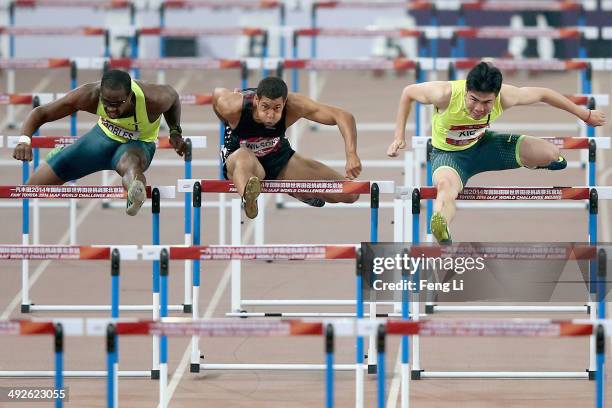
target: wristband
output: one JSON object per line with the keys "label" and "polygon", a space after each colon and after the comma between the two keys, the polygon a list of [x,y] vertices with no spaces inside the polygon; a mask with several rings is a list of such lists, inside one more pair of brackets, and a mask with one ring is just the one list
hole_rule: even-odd
{"label": "wristband", "polygon": [[32,144],[31,143],[31,138],[25,135],[21,135],[18,140],[18,144],[24,143],[28,145]]}
{"label": "wristband", "polygon": [[591,113],[592,112],[589,108],[588,113],[588,117],[583,121],[586,123],[588,123],[589,119],[590,119]]}

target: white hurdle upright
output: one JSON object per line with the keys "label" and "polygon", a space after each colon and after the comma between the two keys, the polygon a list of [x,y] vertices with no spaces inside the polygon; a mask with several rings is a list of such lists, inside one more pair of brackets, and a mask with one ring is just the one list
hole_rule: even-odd
{"label": "white hurdle upright", "polygon": [[[273,193],[303,192],[315,194],[319,193],[370,194],[371,185],[377,184],[380,194],[395,194],[395,183],[390,181],[336,181],[306,180],[286,181],[288,180],[262,181],[262,194]],[[355,305],[355,300],[331,300],[321,299],[281,300],[242,299],[240,261],[236,260],[232,265],[231,294],[231,309],[227,316],[261,316],[262,313],[251,314],[244,311],[243,306],[348,306]],[[178,192],[191,192],[196,181],[201,182],[202,193],[222,193],[235,192],[235,188],[229,181],[221,180],[201,180],[192,179],[178,181]],[[231,217],[232,245],[241,245],[241,213],[240,200],[233,200],[231,207]],[[280,316],[287,317],[297,317],[293,314],[281,313]],[[371,231],[377,229],[377,220],[374,225],[371,221]],[[262,315],[279,316],[279,313],[264,313]],[[310,317],[321,316],[321,314],[309,313]],[[325,316],[335,316],[338,314],[326,314]],[[302,313],[301,318],[306,316]],[[202,206],[206,205],[202,201]]]}
{"label": "white hurdle upright", "polygon": [[[38,260],[49,260],[60,261],[65,260],[96,261],[108,261],[111,266],[111,278],[109,286],[111,294],[111,304],[108,309],[111,310],[111,320],[116,320],[119,316],[119,289],[120,266],[123,261],[133,261],[138,259],[139,248],[134,245],[103,246],[99,245],[85,246],[61,245],[1,245],[0,250],[0,259],[4,262],[12,260],[23,260],[27,259]],[[2,370],[0,374],[1,378],[46,378],[55,376],[52,371],[38,370],[22,370],[16,371]],[[107,376],[107,371],[101,370],[70,370],[64,372],[64,376],[75,378],[101,378]],[[123,377],[145,377],[152,378],[155,368],[153,360],[151,369],[147,370],[118,371],[117,375]],[[70,327],[75,327],[74,322],[79,319],[69,318],[53,318],[53,322],[61,322],[66,328],[68,333]],[[159,354],[159,349],[155,352]]]}
{"label": "white hurdle upright", "polygon": [[[70,185],[56,186],[19,185],[15,186],[0,186],[0,199],[98,199],[125,199],[127,193],[122,186],[76,186]],[[22,299],[21,310],[23,314],[35,311],[111,311],[111,305],[40,305],[32,303],[29,293],[29,263],[24,259],[22,266]],[[159,198],[176,198],[176,186],[147,186],[147,197],[150,198],[153,190],[159,191]],[[154,309],[154,305],[121,305],[119,310],[130,311],[148,311]],[[27,213],[24,212],[22,222],[25,230],[28,223]],[[28,244],[27,234],[23,233],[23,246]],[[182,305],[171,306],[171,310],[183,310]],[[155,225],[155,214],[153,214],[153,224]]]}
{"label": "white hurdle upright", "polygon": [[[203,149],[207,147],[207,136],[184,136],[187,147],[183,160],[171,160],[161,161],[154,159],[152,165],[180,165],[184,163],[184,177],[190,177],[192,170],[192,149]],[[74,143],[78,139],[68,136],[35,136],[32,141],[32,148],[52,148],[68,146]],[[165,201],[163,207],[180,208],[185,209],[185,243],[189,244],[191,240],[191,220],[189,211],[191,204],[172,201]],[[185,282],[184,307],[187,312],[191,305],[191,270],[190,261],[185,261]],[[40,217],[38,217],[40,205],[38,199],[34,199],[33,208],[33,214],[34,244],[39,243]],[[76,241],[76,211],[75,200],[70,200],[70,241],[73,246]],[[168,136],[160,136],[156,141],[157,149],[172,149]],[[103,208],[124,208],[124,203],[114,202],[108,199],[102,199]],[[18,136],[8,136],[7,141],[7,147],[14,148],[18,142]],[[188,94],[190,95],[181,95],[185,98],[203,99],[206,95]],[[103,186],[108,186],[108,177],[104,177],[108,171],[102,171]],[[147,201],[142,208],[151,208],[151,202]],[[188,200],[191,195],[187,193],[185,199]]]}
{"label": "white hurdle upright", "polygon": [[[457,200],[509,200],[513,201],[528,200],[589,200],[589,221],[588,242],[592,245],[597,245],[597,200],[612,200],[612,187],[510,187],[466,187],[459,196]],[[419,336],[413,336],[413,363],[412,378],[417,379],[431,377],[442,378],[586,378],[591,378],[595,365],[595,344],[592,336],[590,349],[589,370],[576,372],[531,372],[527,373],[515,372],[439,372],[425,371],[420,368]],[[437,193],[435,187],[422,187],[417,189],[410,187],[400,187],[397,193],[402,198],[412,200],[413,209],[417,209],[412,213],[414,228],[412,239],[413,244],[419,243],[419,228],[420,200],[430,200],[435,198]],[[551,307],[540,308],[535,306],[525,306],[521,307],[507,306],[499,309],[495,306],[472,306],[467,309],[463,306],[443,306],[430,304],[426,306],[426,313],[433,313],[435,309],[442,311],[512,311],[516,312],[533,311],[537,312],[552,311]],[[596,319],[596,302],[587,299],[588,306],[569,308],[561,308],[557,311],[563,312],[574,311],[588,311],[591,320]],[[411,302],[413,318],[418,321],[420,306],[418,301]]]}
{"label": "white hurdle upright", "polygon": [[[606,339],[612,332],[611,322],[602,314],[601,318],[593,322],[581,320],[520,319],[439,319],[416,322],[411,321],[378,319],[371,323],[363,320],[335,319],[313,321],[297,320],[272,321],[266,320],[202,319],[167,318],[160,321],[129,319],[61,318],[44,321],[34,320],[0,320],[0,336],[35,336],[55,334],[56,354],[64,354],[65,348],[56,344],[66,337],[105,337],[108,370],[106,374],[108,407],[118,407],[118,340],[124,336],[205,337],[220,337],[235,338],[311,336],[321,338],[325,337],[326,343],[332,345],[325,348],[326,357],[334,354],[333,342],[335,337],[354,337],[374,335],[379,339],[378,352],[382,360],[381,368],[385,366],[384,361],[389,355],[384,351],[387,336],[402,336],[402,340],[417,335],[433,337],[461,337],[484,338],[501,337],[546,339],[596,335],[598,339],[598,364],[594,399],[596,408],[603,407],[606,383],[605,369]],[[328,371],[325,378],[327,407],[333,406],[334,375],[332,370],[339,369],[333,358],[326,358],[326,363],[321,366]],[[159,384],[159,407],[168,407],[167,371],[166,378],[161,378]],[[379,406],[384,406],[385,392],[385,370],[380,370],[377,391]],[[401,384],[402,395],[401,408],[409,406],[409,377],[402,377]],[[60,388],[66,374],[61,363],[56,364],[56,370],[47,372],[56,376],[56,389]],[[357,395],[356,407],[363,408],[363,394]],[[56,330],[59,326],[63,335],[59,339]],[[605,306],[605,299],[599,302],[600,310]],[[408,368],[408,363],[405,359],[401,365]],[[56,406],[62,406],[60,400],[56,400]]]}
{"label": "white hurdle upright", "polygon": [[[262,186],[262,193],[361,193],[371,193],[371,230],[370,241],[378,242],[378,217],[379,193],[395,193],[395,183],[387,181],[318,181],[314,180],[298,181],[276,180],[278,181],[263,181]],[[242,307],[247,306],[318,306],[316,305],[339,306],[356,305],[356,300],[326,300],[322,299],[286,300],[242,300],[241,267],[241,260],[232,260],[231,271],[231,311],[225,315],[235,317],[327,317],[356,316],[352,313],[298,312],[246,312]],[[241,245],[241,215],[240,200],[232,200],[232,245]],[[235,192],[235,188],[229,181],[211,180],[201,180],[201,192],[213,192],[218,193]],[[370,351],[368,355],[368,371],[374,373],[376,364],[375,340],[373,336],[370,340]],[[179,180],[178,191],[189,191],[190,186],[196,184],[194,180]],[[369,318],[374,319],[377,315],[377,305],[372,301],[369,305]],[[400,316],[398,312],[379,315],[390,316]],[[395,306],[394,301],[385,303]],[[198,227],[194,225],[194,233]]]}
{"label": "white hurdle upright", "polygon": [[[355,259],[356,246],[352,245],[265,245],[261,246],[253,245],[218,245],[185,247],[159,246],[143,246],[143,259],[152,260],[158,259],[163,249],[167,250],[169,254],[169,259],[213,261],[218,260],[235,262],[265,260],[306,261],[340,260]],[[192,338],[191,371],[196,372],[203,370],[318,370],[325,369],[324,365],[316,364],[201,364],[198,345],[199,337],[195,334]],[[334,369],[343,370],[355,370],[355,364],[339,364]],[[198,313],[194,302],[194,317]],[[194,299],[199,298],[198,294],[194,294]]]}

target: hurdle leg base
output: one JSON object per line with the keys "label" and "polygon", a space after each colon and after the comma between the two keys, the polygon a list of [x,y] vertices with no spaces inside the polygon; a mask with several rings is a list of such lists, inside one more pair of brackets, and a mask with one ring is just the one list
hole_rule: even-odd
{"label": "hurdle leg base", "polygon": [[588,377],[589,381],[593,381],[596,380],[596,375],[597,371],[592,371],[587,369],[586,371],[588,372]]}
{"label": "hurdle leg base", "polygon": [[420,380],[421,378],[421,373],[425,370],[412,370],[411,373],[411,379],[414,380]]}
{"label": "hurdle leg base", "polygon": [[189,304],[183,304],[183,313],[192,313],[193,311],[193,305]]}
{"label": "hurdle leg base", "polygon": [[31,305],[29,304],[21,304],[21,313],[30,313],[31,311]]}
{"label": "hurdle leg base", "polygon": [[112,207],[111,206],[110,202],[103,202],[101,206],[103,210],[104,209],[108,209]]}
{"label": "hurdle leg base", "polygon": [[200,364],[198,363],[191,363],[190,368],[190,372],[193,373],[199,373],[200,371]]}
{"label": "hurdle leg base", "polygon": [[151,372],[151,379],[155,380],[159,380],[160,378],[160,370],[158,369],[152,369]]}
{"label": "hurdle leg base", "polygon": [[368,374],[376,374],[377,372],[377,365],[368,365],[368,371],[367,369]]}
{"label": "hurdle leg base", "polygon": [[425,313],[428,314],[434,314],[435,312],[435,306],[437,305],[426,305],[425,308]]}

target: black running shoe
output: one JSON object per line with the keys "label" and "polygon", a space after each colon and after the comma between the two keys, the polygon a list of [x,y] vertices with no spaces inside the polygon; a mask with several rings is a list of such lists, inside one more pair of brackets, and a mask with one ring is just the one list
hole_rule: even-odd
{"label": "black running shoe", "polygon": [[566,168],[567,167],[567,163],[566,159],[562,156],[560,156],[557,160],[550,163],[546,166],[541,166],[536,168],[541,169],[546,169],[555,171],[556,170],[561,170]]}
{"label": "black running shoe", "polygon": [[325,201],[320,198],[316,197],[311,197],[307,198],[299,198],[299,200],[308,205],[314,207],[322,207],[325,205]]}

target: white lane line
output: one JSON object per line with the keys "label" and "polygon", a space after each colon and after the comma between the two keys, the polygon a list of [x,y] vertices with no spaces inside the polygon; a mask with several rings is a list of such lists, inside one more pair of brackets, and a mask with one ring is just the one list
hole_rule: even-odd
{"label": "white lane line", "polygon": [[180,77],[182,78],[177,82],[177,85],[173,88],[178,92],[182,92],[180,91],[184,90],[187,85],[188,82],[192,79],[194,75],[192,71],[188,71],[187,73]]}
{"label": "white lane line", "polygon": [[[188,343],[182,358],[173,375],[167,389],[167,400],[168,406],[176,389],[190,364],[191,348],[191,343]],[[210,318],[214,313],[220,301],[222,296],[226,289],[230,280],[232,266],[230,262],[225,270],[205,311],[203,318]],[[243,237],[245,243],[253,237],[255,222],[251,222],[248,226],[244,238]]]}
{"label": "white lane line", "polygon": [[[610,204],[609,200],[602,200],[599,207],[600,211],[602,228],[602,242],[611,242],[612,238],[610,232],[611,232],[610,223]],[[609,168],[601,174],[599,184],[604,186],[609,184],[606,183],[607,179],[612,173],[612,168]]]}
{"label": "white lane line", "polygon": [[[610,216],[610,200],[602,200],[599,204],[599,208],[600,218],[602,226],[601,230],[602,242],[609,243],[612,239],[611,235]],[[612,168],[607,168],[606,163],[606,156],[605,152],[600,153],[598,150],[597,155],[597,167],[598,177],[596,177],[596,184],[602,186],[608,186],[607,179],[612,173]],[[610,316],[612,312],[612,303],[608,303],[607,310],[607,316]],[[612,337],[609,343],[612,344]],[[597,82],[593,83],[597,85]]]}
{"label": "white lane line", "polygon": [[401,360],[401,341],[398,349],[393,378],[389,391],[386,408],[396,408],[397,404],[401,382]]}

